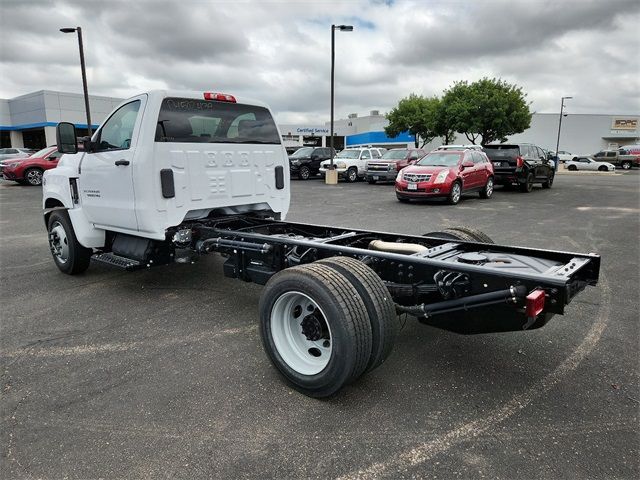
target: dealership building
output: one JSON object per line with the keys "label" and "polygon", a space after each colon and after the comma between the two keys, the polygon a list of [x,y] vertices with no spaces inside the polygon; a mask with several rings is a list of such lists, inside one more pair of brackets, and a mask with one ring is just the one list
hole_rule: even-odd
{"label": "dealership building", "polygon": [[[83,95],[44,90],[9,99],[0,99],[0,148],[17,147],[38,148],[55,144],[55,127],[61,120],[76,124],[79,136],[86,135],[87,127]],[[575,153],[590,154],[605,149],[640,143],[640,115],[571,114],[563,117],[560,142],[560,149]],[[362,146],[382,146],[388,148],[413,146],[416,140],[406,132],[392,139],[383,132],[388,120],[379,111],[374,110],[365,115],[351,114],[345,119],[339,119],[334,122],[334,144],[337,149]],[[330,124],[326,121],[324,125],[294,124],[279,124],[285,148],[290,151],[303,146],[328,146],[330,142]],[[509,142],[528,142],[554,151],[558,132],[559,115],[550,113],[534,113],[530,128],[522,133],[509,137]],[[92,129],[96,128],[123,99],[91,95],[90,102]],[[458,135],[454,143],[465,144],[469,142],[464,135]],[[435,148],[441,144],[441,139],[436,138],[426,148]]]}

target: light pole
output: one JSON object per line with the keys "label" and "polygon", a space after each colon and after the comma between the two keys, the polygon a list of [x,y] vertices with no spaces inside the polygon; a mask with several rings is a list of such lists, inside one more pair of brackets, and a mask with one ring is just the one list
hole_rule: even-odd
{"label": "light pole", "polygon": [[86,74],[84,55],[82,34],[82,30],[79,26],[75,28],[62,28],[59,30],[63,33],[70,33],[77,32],[79,47],[80,60],[83,84],[84,98],[86,114],[88,134],[90,137],[92,134],[92,127],[90,113],[88,92]]}
{"label": "light pole", "polygon": [[353,26],[349,25],[331,25],[331,26],[331,96],[330,119],[330,141],[331,153],[329,169],[325,178],[325,183],[330,184],[337,184],[337,173],[334,166],[334,83],[335,61],[335,30],[351,32],[353,30]]}
{"label": "light pole", "polygon": [[556,153],[555,151],[556,157],[556,162],[559,162],[558,158],[559,142],[560,138],[562,121],[564,110],[564,101],[572,98],[571,96],[561,97],[561,106],[559,120],[558,134],[557,138]]}

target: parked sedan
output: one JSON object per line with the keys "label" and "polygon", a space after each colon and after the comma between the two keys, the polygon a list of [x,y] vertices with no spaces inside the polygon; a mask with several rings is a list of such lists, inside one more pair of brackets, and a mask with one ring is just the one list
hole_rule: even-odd
{"label": "parked sedan", "polygon": [[445,197],[450,204],[455,205],[460,201],[462,195],[473,192],[478,192],[481,198],[491,198],[494,188],[494,172],[492,163],[484,153],[475,150],[457,151],[433,151],[421,159],[416,164],[407,167],[400,171],[396,180],[395,187],[397,199],[402,202],[407,202],[412,199],[421,198]]}
{"label": "parked sedan", "polygon": [[62,154],[58,152],[56,146],[51,146],[43,149],[26,158],[18,158],[7,160],[0,162],[0,172],[4,179],[14,181],[23,184],[38,186],[42,184],[42,179],[44,171],[56,167]]}
{"label": "parked sedan", "polygon": [[0,161],[12,159],[17,158],[24,158],[28,157],[34,153],[34,150],[23,148],[2,148],[0,151]]}
{"label": "parked sedan", "polygon": [[587,157],[580,157],[574,160],[568,161],[565,164],[565,168],[571,171],[583,170],[596,171],[615,171],[615,166],[612,164],[607,162],[597,161],[591,158]]}

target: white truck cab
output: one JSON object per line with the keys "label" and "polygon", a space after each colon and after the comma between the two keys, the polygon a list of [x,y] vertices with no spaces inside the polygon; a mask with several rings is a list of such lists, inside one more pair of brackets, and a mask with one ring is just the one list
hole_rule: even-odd
{"label": "white truck cab", "polygon": [[67,132],[68,138],[58,138],[58,147],[65,153],[57,168],[45,172],[43,186],[43,204],[47,219],[53,209],[66,209],[79,244],[88,248],[104,247],[106,232],[115,232],[164,241],[167,228],[178,225],[186,219],[204,218],[216,211],[231,213],[255,212],[281,219],[287,215],[290,199],[288,159],[271,112],[265,103],[224,94],[163,91],[150,91],[125,100],[106,119],[90,140],[86,139],[84,151],[78,151],[75,144],[75,132],[72,125],[62,125],[58,132]]}

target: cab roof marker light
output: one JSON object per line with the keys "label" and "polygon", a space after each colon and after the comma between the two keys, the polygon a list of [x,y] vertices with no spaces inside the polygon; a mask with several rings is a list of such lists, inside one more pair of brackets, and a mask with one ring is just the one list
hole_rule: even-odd
{"label": "cab roof marker light", "polygon": [[228,94],[212,92],[204,92],[204,99],[207,100],[223,101],[225,102],[236,103],[236,98],[233,96]]}

